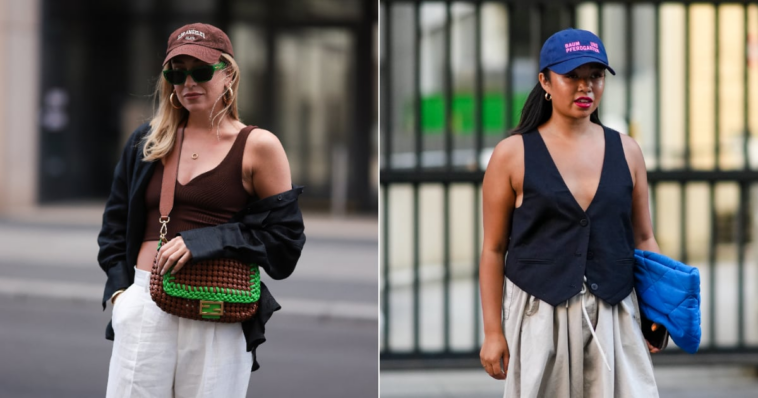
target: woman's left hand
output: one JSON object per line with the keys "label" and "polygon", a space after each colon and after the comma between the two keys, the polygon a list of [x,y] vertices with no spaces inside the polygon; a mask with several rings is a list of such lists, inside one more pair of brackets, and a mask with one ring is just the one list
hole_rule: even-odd
{"label": "woman's left hand", "polygon": [[[649,350],[651,354],[659,353],[661,350],[655,347],[646,339],[645,341]],[[651,327],[652,332],[657,330],[659,326],[657,323],[653,323]]]}
{"label": "woman's left hand", "polygon": [[650,353],[655,354],[655,353],[659,353],[661,350],[653,346],[646,340],[645,339],[648,348],[650,352]]}
{"label": "woman's left hand", "polygon": [[163,275],[170,270],[173,275],[192,259],[192,254],[186,246],[181,236],[178,236],[173,239],[161,247],[158,254],[158,270],[162,276]]}

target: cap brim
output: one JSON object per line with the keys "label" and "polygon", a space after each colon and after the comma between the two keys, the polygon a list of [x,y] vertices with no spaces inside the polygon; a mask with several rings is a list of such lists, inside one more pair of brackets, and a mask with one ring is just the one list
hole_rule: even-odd
{"label": "cap brim", "polygon": [[605,62],[597,58],[589,56],[583,56],[581,57],[573,58],[556,64],[547,66],[547,68],[559,74],[566,74],[579,67],[585,64],[590,63],[597,63],[602,65],[609,70],[611,74],[616,75],[615,71]]}
{"label": "cap brim", "polygon": [[164,65],[171,59],[180,55],[186,55],[191,56],[209,64],[214,64],[218,62],[222,54],[221,51],[209,48],[204,46],[193,44],[183,44],[169,52],[164,60],[163,65]]}

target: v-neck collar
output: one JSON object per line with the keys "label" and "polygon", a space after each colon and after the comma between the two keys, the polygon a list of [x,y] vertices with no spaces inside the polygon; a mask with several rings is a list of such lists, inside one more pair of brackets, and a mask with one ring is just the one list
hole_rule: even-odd
{"label": "v-neck collar", "polygon": [[603,178],[606,173],[608,150],[608,132],[605,126],[600,126],[603,128],[604,142],[604,147],[603,162],[601,168],[601,173],[596,190],[587,208],[583,209],[577,200],[575,196],[566,183],[563,176],[557,166],[547,146],[538,129],[533,130],[538,135],[538,139],[546,153],[551,165],[562,185],[568,192],[577,208],[585,214],[588,213],[599,193],[603,182]]}
{"label": "v-neck collar", "polygon": [[[247,128],[249,128],[252,126],[246,126],[240,130],[234,140],[231,147],[221,161],[221,162],[212,168],[194,176],[190,180],[185,183],[179,182],[178,175],[177,171],[177,185],[184,187],[188,186],[200,178],[213,173],[223,165],[231,155],[235,148],[237,146],[243,131]],[[161,160],[161,165],[165,170],[165,164],[163,164],[163,160]],[[180,152],[180,157],[179,162],[181,162],[182,156],[181,157],[182,152]],[[183,147],[183,141],[180,146]]]}
{"label": "v-neck collar", "polygon": [[232,145],[222,160],[216,166],[211,169],[201,173],[193,177],[188,181],[184,183],[179,182],[177,176],[177,183],[183,187],[185,187],[189,185],[199,178],[209,174],[211,174],[221,167],[227,160],[231,155],[237,145],[242,135],[242,131],[250,126],[247,126],[240,130],[234,140]]}

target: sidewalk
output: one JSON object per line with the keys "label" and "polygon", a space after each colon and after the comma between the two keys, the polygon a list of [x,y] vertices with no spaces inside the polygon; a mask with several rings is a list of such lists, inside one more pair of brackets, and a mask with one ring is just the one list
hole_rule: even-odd
{"label": "sidewalk", "polygon": [[[94,201],[57,205],[43,205],[38,207],[13,209],[12,213],[0,214],[0,223],[6,223],[33,226],[52,226],[85,227],[100,228],[105,202]],[[305,232],[307,237],[343,240],[353,240],[378,241],[378,222],[376,216],[364,216],[333,217],[328,214],[318,213],[304,213]]]}
{"label": "sidewalk", "polygon": [[[464,370],[422,370],[400,371],[382,371],[380,379],[381,397],[386,398],[498,398],[503,396],[504,382],[492,379],[482,370],[474,369]],[[661,398],[712,398],[719,397],[742,398],[758,398],[758,376],[755,369],[745,368],[737,366],[703,366],[676,367],[660,366],[656,367],[655,372]]]}
{"label": "sidewalk", "polygon": [[[101,223],[104,204],[95,202],[41,207],[32,209],[16,209],[13,213],[0,215],[0,239],[3,243],[3,249],[0,253],[0,297],[9,298],[43,297],[58,300],[72,300],[91,304],[100,302],[106,277],[97,264],[98,245],[97,238]],[[263,279],[288,314],[376,322],[378,310],[376,295],[378,246],[376,217],[359,217],[333,218],[328,215],[308,213],[304,215],[307,241],[295,273],[284,282],[273,281],[264,272]]]}

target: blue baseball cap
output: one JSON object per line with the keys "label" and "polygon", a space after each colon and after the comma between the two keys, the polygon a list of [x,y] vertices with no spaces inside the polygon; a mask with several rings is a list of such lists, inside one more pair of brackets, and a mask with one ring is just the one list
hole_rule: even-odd
{"label": "blue baseball cap", "polygon": [[544,43],[540,53],[540,65],[539,70],[541,71],[547,68],[559,74],[566,74],[578,67],[587,63],[599,63],[609,70],[611,74],[615,75],[615,71],[608,65],[608,58],[603,43],[594,33],[584,30],[570,28],[558,32],[554,34]]}

